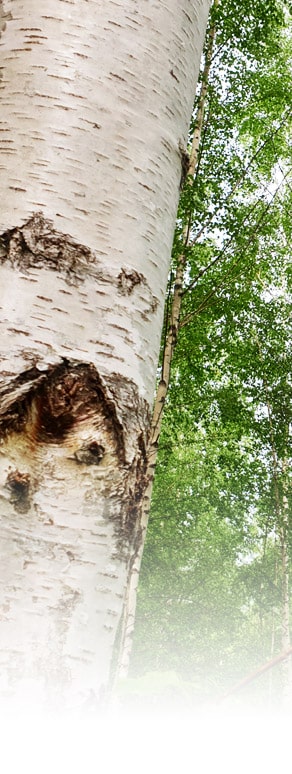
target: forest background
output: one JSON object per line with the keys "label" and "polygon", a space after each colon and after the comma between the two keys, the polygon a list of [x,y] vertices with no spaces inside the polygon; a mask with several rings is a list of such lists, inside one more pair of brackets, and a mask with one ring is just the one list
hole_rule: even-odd
{"label": "forest background", "polygon": [[129,677],[119,688],[126,702],[199,704],[223,699],[278,706],[292,699],[291,657],[282,658],[290,649],[291,562],[291,421],[291,202],[291,2],[242,0],[214,1],[211,11],[189,141],[190,167],[182,186],[167,294],[158,383],[159,432],[153,439],[158,452],[151,512],[140,578],[134,640]]}

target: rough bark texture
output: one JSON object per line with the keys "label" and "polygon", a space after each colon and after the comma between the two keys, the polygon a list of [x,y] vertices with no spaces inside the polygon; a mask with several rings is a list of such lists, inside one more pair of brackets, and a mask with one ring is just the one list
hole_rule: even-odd
{"label": "rough bark texture", "polygon": [[95,705],[108,676],[126,593],[129,562],[139,538],[140,505],[146,484],[146,455],[167,273],[181,174],[181,144],[185,144],[208,9],[208,0],[172,0],[166,5],[157,0],[119,0],[8,0],[0,3],[1,58],[0,211],[0,553],[0,691],[6,700],[43,701],[53,706]]}

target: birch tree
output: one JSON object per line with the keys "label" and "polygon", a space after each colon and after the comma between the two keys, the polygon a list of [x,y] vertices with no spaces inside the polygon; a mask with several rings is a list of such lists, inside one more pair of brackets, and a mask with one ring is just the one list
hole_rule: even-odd
{"label": "birch tree", "polygon": [[130,563],[139,539],[141,502],[147,483],[147,448],[167,278],[183,160],[209,6],[208,0],[153,1],[51,0],[6,0],[0,3],[1,52],[0,301],[1,378],[0,437],[0,567],[0,680],[2,701],[61,707],[97,705],[108,679],[118,639]]}

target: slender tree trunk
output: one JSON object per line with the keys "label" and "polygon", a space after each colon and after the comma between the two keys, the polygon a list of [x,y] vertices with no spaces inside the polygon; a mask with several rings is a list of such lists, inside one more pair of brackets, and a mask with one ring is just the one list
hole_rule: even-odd
{"label": "slender tree trunk", "polygon": [[[167,322],[167,331],[162,364],[162,371],[156,394],[153,411],[147,455],[147,479],[148,483],[144,493],[140,526],[140,533],[135,554],[133,554],[130,570],[130,576],[127,588],[127,595],[124,616],[118,671],[118,677],[123,678],[127,676],[129,667],[136,611],[138,582],[148,523],[151,498],[164,408],[167,393],[170,381],[171,365],[175,346],[178,334],[186,256],[184,250],[178,260],[171,303],[170,318]],[[200,142],[202,134],[206,100],[208,89],[208,82],[215,39],[216,31],[214,23],[210,27],[208,34],[206,54],[198,103],[190,157],[186,153],[181,146],[183,172],[182,180],[192,180],[195,175],[198,163]],[[185,247],[187,247],[189,238],[189,224],[185,224],[183,235]],[[212,7],[216,10],[220,0],[214,0]]]}
{"label": "slender tree trunk", "polygon": [[6,0],[0,4],[1,53],[0,226],[0,330],[1,352],[0,387],[0,606],[0,689],[4,702],[41,702],[62,707],[96,703],[108,679],[127,587],[128,565],[140,535],[137,528],[147,477],[147,449],[165,292],[181,175],[181,146],[186,140],[209,5],[208,0],[172,2],[76,0]]}

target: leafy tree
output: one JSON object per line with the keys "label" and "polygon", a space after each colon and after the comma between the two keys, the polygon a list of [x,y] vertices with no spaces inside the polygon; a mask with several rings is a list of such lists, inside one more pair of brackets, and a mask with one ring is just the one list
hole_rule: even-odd
{"label": "leafy tree", "polygon": [[[224,3],[213,10],[216,38],[205,101],[205,113],[195,176],[188,179],[182,193],[174,244],[161,353],[161,375],[163,379],[165,346],[173,325],[172,306],[177,284],[177,267],[184,255],[180,315],[172,348],[172,378],[166,399],[164,421],[159,441],[159,460],[141,582],[132,670],[174,668],[197,682],[196,695],[217,692],[290,643],[287,637],[287,553],[290,541],[286,507],[290,500],[287,472],[290,455],[289,425],[290,418],[289,333],[291,272],[289,268],[290,207],[291,203],[290,177],[289,124],[291,118],[290,51],[287,4],[271,2],[268,6],[255,3],[252,9],[237,3]],[[270,675],[260,679],[264,696],[271,691]],[[281,502],[281,514],[275,499],[275,482]],[[193,126],[194,132],[198,114],[195,108]],[[285,554],[285,574],[280,568]],[[206,41],[205,64],[210,38]],[[282,615],[286,604],[286,625]],[[283,638],[283,625],[286,630],[286,645]]]}

